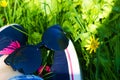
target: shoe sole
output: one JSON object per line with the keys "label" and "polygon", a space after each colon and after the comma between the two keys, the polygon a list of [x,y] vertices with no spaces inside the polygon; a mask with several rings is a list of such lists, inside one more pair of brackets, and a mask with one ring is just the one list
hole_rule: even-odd
{"label": "shoe sole", "polygon": [[67,48],[66,47],[65,52],[67,59],[69,72],[69,76],[70,80],[82,80],[82,76],[81,72],[80,68],[81,69],[79,64],[77,54],[75,50],[74,46],[71,40],[69,40],[69,44]]}

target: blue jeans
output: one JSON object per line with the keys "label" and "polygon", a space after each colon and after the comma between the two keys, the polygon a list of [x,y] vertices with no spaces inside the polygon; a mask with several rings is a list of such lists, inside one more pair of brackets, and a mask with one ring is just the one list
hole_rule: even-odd
{"label": "blue jeans", "polygon": [[33,75],[19,75],[21,76],[16,76],[9,79],[10,80],[43,80],[43,79],[37,76]]}

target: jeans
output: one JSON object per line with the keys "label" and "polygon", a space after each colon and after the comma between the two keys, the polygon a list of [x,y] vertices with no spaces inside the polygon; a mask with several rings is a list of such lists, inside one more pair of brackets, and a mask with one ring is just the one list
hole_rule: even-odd
{"label": "jeans", "polygon": [[9,79],[10,80],[43,80],[43,79],[37,76],[33,75],[19,75],[21,76],[16,76]]}

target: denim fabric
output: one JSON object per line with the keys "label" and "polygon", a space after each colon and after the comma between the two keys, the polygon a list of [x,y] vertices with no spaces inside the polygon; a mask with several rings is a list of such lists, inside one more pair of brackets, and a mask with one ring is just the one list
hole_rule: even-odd
{"label": "denim fabric", "polygon": [[16,76],[9,79],[10,80],[43,80],[43,79],[37,76],[33,75],[19,75],[21,76]]}

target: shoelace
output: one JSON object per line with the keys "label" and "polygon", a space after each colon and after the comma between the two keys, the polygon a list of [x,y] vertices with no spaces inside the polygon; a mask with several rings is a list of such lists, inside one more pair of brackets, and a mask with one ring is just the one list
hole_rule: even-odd
{"label": "shoelace", "polygon": [[18,41],[13,41],[15,42],[11,42],[9,46],[8,46],[2,50],[1,49],[0,54],[6,54],[4,55],[8,54],[6,55],[10,54],[18,48],[20,48],[20,45]]}

